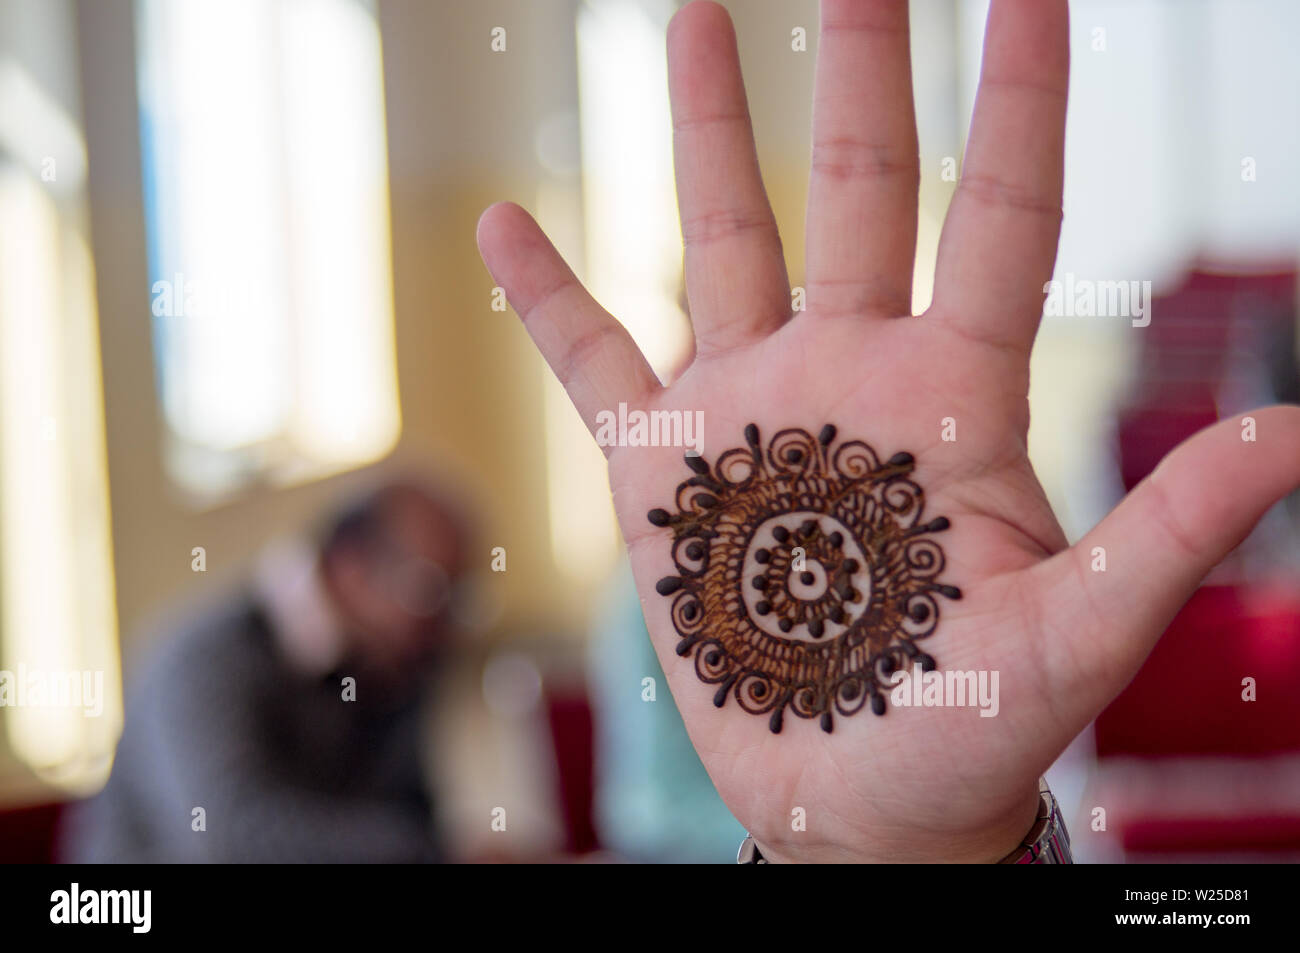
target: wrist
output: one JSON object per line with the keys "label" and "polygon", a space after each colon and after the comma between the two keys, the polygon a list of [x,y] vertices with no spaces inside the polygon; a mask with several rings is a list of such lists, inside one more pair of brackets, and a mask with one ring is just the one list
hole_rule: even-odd
{"label": "wrist", "polygon": [[1024,796],[1018,797],[1008,809],[986,820],[972,830],[956,833],[931,829],[912,828],[864,843],[855,844],[808,839],[807,831],[776,838],[753,836],[754,846],[767,863],[998,863],[1017,851],[1037,824],[1041,805],[1041,797],[1036,783]]}

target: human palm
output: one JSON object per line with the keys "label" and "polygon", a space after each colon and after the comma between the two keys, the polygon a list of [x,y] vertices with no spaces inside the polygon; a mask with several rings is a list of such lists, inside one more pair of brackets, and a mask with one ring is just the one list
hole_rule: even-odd
{"label": "human palm", "polygon": [[[943,232],[932,307],[915,318],[910,309],[919,171],[911,92],[906,0],[823,0],[807,228],[806,309],[793,314],[779,237],[760,181],[731,25],[722,7],[700,1],[680,10],[669,30],[669,63],[687,285],[696,337],[695,360],[670,387],[662,387],[624,330],[588,296],[526,213],[506,203],[487,210],[478,232],[482,254],[590,428],[621,402],[642,410],[704,411],[707,462],[747,444],[746,425],[755,424],[763,449],[778,430],[835,427],[838,441],[865,440],[883,463],[901,451],[911,455],[925,521],[944,516],[942,583],[961,589],[933,601],[938,621],[922,644],[943,670],[998,672],[998,715],[984,718],[976,707],[906,707],[878,719],[869,710],[846,717],[789,718],[780,732],[706,685],[656,582],[676,575],[672,529],[646,517],[652,509],[677,510],[677,486],[692,476],[680,448],[624,446],[608,448],[611,487],[654,644],[694,745],[725,802],[771,860],[995,860],[1012,850],[1032,825],[1038,777],[1072,739],[1131,678],[1164,628],[1207,571],[1246,534],[1268,506],[1300,483],[1300,409],[1280,406],[1254,412],[1259,440],[1243,443],[1237,420],[1224,421],[1187,442],[1084,539],[1069,547],[1027,459],[1028,362],[1059,237],[1068,34],[1064,0],[995,0],[991,8],[980,88],[963,173]],[[1095,547],[1106,550],[1106,569],[1098,572]]]}

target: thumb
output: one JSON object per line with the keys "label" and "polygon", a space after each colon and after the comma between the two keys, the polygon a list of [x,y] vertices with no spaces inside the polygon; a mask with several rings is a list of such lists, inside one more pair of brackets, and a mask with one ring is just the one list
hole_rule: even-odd
{"label": "thumb", "polygon": [[1034,590],[1045,636],[1044,661],[1051,690],[1067,707],[1080,728],[1132,680],[1168,624],[1193,593],[1208,572],[1245,538],[1269,508],[1300,485],[1300,406],[1273,406],[1221,421],[1180,444],[1103,521],[1079,542],[1030,571],[1042,574]]}

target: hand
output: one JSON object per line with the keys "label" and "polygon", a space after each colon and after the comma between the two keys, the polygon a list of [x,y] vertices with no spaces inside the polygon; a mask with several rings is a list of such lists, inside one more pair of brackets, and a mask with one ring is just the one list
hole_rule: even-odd
{"label": "hand", "polygon": [[[793,315],[782,247],[761,182],[731,24],[721,6],[697,1],[678,12],[667,32],[675,155],[688,293],[696,340],[694,362],[669,388],[661,385],[624,329],[587,294],[532,220],[517,205],[495,204],[480,219],[479,244],[485,262],[593,432],[602,409],[703,410],[711,465],[755,422],[764,444],[782,428],[838,427],[837,441],[863,439],[885,460],[902,450],[914,455],[912,478],[924,491],[924,520],[946,516],[952,527],[934,536],[947,558],[940,581],[960,588],[960,600],[937,596],[941,619],[922,647],[946,670],[999,672],[999,713],[986,719],[971,707],[891,707],[886,717],[836,714],[829,734],[815,720],[787,717],[779,734],[729,697],[720,709],[696,671],[698,649],[678,656],[679,637],[656,581],[679,573],[671,554],[674,531],[647,521],[651,508],[677,512],[675,489],[690,476],[678,447],[607,447],[612,492],[654,643],[691,738],[723,799],[771,860],[995,861],[1013,850],[1033,825],[1037,779],[1068,744],[1131,679],[1168,623],[1203,578],[1277,500],[1300,484],[1300,407],[1256,410],[1258,441],[1242,442],[1238,420],[1226,420],[1181,445],[1092,532],[1070,547],[1026,456],[1028,360],[1053,267],[1060,226],[1068,54],[1065,0],[994,0],[988,21],[982,75],[963,172],[941,239],[933,305],[917,318],[910,311],[919,175],[905,0],[823,0],[807,222],[806,311]],[[1091,571],[1096,545],[1107,549],[1107,572]],[[956,420],[957,440],[940,439],[945,417]],[[804,808],[807,830],[791,830],[793,809]]]}

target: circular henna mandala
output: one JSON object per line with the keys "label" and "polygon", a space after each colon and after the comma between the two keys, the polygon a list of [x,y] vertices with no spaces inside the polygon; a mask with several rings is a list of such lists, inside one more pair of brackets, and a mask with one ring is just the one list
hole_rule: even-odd
{"label": "circular henna mandala", "polygon": [[960,590],[936,581],[944,566],[943,550],[931,536],[950,527],[943,516],[922,524],[923,491],[910,477],[915,465],[910,453],[898,453],[882,465],[871,447],[860,441],[836,442],[836,427],[827,424],[816,438],[802,429],[783,429],[762,449],[757,426],[745,427],[746,447],[728,450],[710,466],[701,456],[686,455],[686,463],[695,474],[677,487],[675,513],[654,508],[647,519],[673,532],[672,555],[678,574],[658,580],[657,592],[671,599],[671,619],[680,639],[676,653],[693,656],[699,679],[718,686],[713,702],[721,708],[731,695],[745,712],[770,715],[770,730],[780,733],[786,708],[803,718],[819,717],[822,729],[832,731],[833,712],[849,716],[869,704],[875,714],[884,715],[886,687],[894,673],[914,662],[928,672],[936,662],[914,644],[934,632],[940,615],[936,595],[959,600]]}

